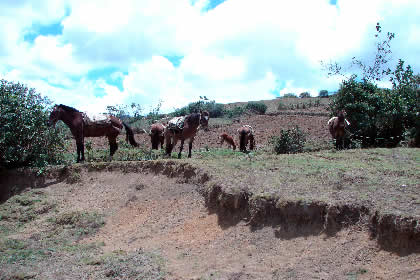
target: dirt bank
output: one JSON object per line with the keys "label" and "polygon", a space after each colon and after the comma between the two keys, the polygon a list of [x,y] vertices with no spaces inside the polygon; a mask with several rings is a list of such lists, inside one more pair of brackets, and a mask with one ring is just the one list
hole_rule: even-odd
{"label": "dirt bank", "polygon": [[[128,252],[142,250],[153,252],[164,257],[167,274],[166,279],[376,279],[418,279],[420,272],[420,245],[419,222],[414,219],[391,214],[382,215],[363,205],[330,205],[320,202],[285,201],[259,197],[245,191],[229,192],[203,171],[185,162],[168,160],[159,161],[98,163],[51,169],[42,176],[36,176],[27,170],[3,173],[0,180],[3,199],[15,193],[22,191],[22,187],[42,187],[48,196],[57,203],[59,213],[75,211],[94,211],[104,215],[105,225],[95,234],[79,241],[81,243],[103,242],[102,250],[106,253],[121,250]],[[41,225],[34,223],[30,228],[31,232]],[[99,269],[99,265],[88,267],[92,270]],[[41,266],[38,276],[44,275]]]}

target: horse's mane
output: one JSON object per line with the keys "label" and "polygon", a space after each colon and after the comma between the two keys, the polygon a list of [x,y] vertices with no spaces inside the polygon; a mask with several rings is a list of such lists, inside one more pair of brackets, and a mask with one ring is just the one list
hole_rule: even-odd
{"label": "horse's mane", "polygon": [[200,117],[200,113],[193,113],[189,115],[187,115],[185,120],[190,123],[195,124],[199,124]]}
{"label": "horse's mane", "polygon": [[76,109],[72,107],[65,105],[61,104],[59,105],[58,106],[58,107],[64,109],[65,111],[76,112],[81,112]]}
{"label": "horse's mane", "polygon": [[340,122],[344,122],[344,118],[345,119],[343,111],[339,111],[337,115],[338,119]]}

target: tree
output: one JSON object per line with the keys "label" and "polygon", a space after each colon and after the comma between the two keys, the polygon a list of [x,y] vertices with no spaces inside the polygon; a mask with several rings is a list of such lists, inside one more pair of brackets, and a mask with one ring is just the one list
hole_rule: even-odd
{"label": "tree", "polygon": [[[361,79],[372,82],[382,80],[382,79],[389,69],[387,69],[387,65],[391,58],[391,47],[390,43],[395,37],[395,33],[388,32],[383,39],[382,28],[378,22],[376,25],[376,34],[374,35],[376,39],[375,46],[376,44],[376,51],[375,58],[371,65],[355,57],[353,57],[349,66],[345,67],[336,62],[325,63],[324,61],[321,61],[321,65],[323,66],[324,70],[327,70],[329,76],[334,76],[338,75],[343,76],[347,81],[353,76],[358,74],[354,74],[354,68],[361,72]],[[353,73],[348,77],[348,72]]]}
{"label": "tree", "polygon": [[328,90],[321,90],[319,93],[319,97],[324,98],[328,98]]}
{"label": "tree", "polygon": [[300,93],[299,97],[302,98],[307,98],[311,97],[310,93],[308,92],[304,92]]}
{"label": "tree", "polygon": [[282,96],[285,98],[297,98],[297,95],[294,93],[287,93]]}
{"label": "tree", "polygon": [[[351,124],[348,129],[357,137],[361,139],[363,146],[396,146],[407,134],[415,138],[416,145],[420,145],[420,122],[419,118],[420,112],[420,94],[418,88],[418,77],[414,75],[410,66],[404,67],[404,61],[399,60],[395,70],[385,69],[391,53],[390,42],[396,35],[388,32],[385,39],[376,43],[377,51],[373,64],[369,65],[354,57],[351,64],[358,67],[362,74],[362,79],[357,81],[357,74],[353,74],[342,83],[338,92],[332,99],[330,106],[331,115],[334,115],[336,111],[344,109]],[[330,63],[327,68],[329,70],[328,75],[340,75],[344,76],[343,69],[338,63]],[[386,76],[393,85],[393,89],[381,89],[374,83],[383,79]],[[375,38],[380,38],[382,30],[378,22],[376,26],[376,33]]]}
{"label": "tree", "polygon": [[48,128],[49,109],[52,103],[46,98],[44,98],[33,89],[29,89],[25,86],[19,83],[9,82],[5,80],[0,80],[0,126],[1,130],[0,137],[0,165],[9,168],[28,166],[33,166],[42,167],[48,164],[57,163],[61,162],[64,151],[64,135],[58,130]]}

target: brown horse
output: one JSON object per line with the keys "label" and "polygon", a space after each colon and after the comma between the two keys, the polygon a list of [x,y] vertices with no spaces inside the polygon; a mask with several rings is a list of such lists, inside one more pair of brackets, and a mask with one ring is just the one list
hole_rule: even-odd
{"label": "brown horse", "polygon": [[[168,125],[165,130],[166,151],[166,155],[170,156],[172,150],[176,145],[178,140],[181,139],[181,144],[180,149],[178,154],[178,158],[181,158],[181,153],[183,149],[184,141],[189,138],[189,149],[188,158],[191,158],[191,151],[193,142],[199,126],[206,128],[208,127],[209,115],[208,111],[199,112],[201,113],[193,113],[184,117],[179,123],[179,118],[175,118],[171,120],[169,121]],[[176,119],[178,123],[177,125],[173,125],[175,119]]]}
{"label": "brown horse", "polygon": [[164,135],[165,127],[163,124],[159,123],[155,123],[151,125],[151,130],[150,128],[149,136],[151,137],[152,149],[158,150],[159,144],[160,142],[161,146],[161,150],[163,147],[165,137]]}
{"label": "brown horse", "polygon": [[248,125],[243,125],[245,126],[240,127],[237,131],[239,135],[240,151],[245,152],[247,152],[246,148],[249,141],[249,149],[252,150],[254,149],[255,145],[254,131],[253,131],[252,127]]}
{"label": "brown horse", "polygon": [[224,133],[220,135],[221,140],[220,145],[222,145],[225,141],[227,142],[229,147],[232,147],[233,150],[236,150],[236,146],[233,138],[227,134],[225,133]]}
{"label": "brown horse", "polygon": [[332,117],[328,122],[328,127],[332,137],[336,141],[335,145],[337,150],[339,149],[343,149],[344,147],[344,141],[346,133],[345,131],[345,127],[350,124],[345,118],[345,111],[338,111],[336,117]]}
{"label": "brown horse", "polygon": [[69,127],[72,134],[76,141],[77,151],[77,162],[83,161],[85,160],[84,153],[84,137],[96,137],[107,136],[109,141],[111,159],[118,147],[116,140],[124,125],[126,132],[126,140],[132,145],[136,147],[138,146],[134,138],[133,130],[129,126],[119,119],[113,116],[108,115],[105,120],[97,121],[92,121],[87,118],[85,114],[71,107],[62,104],[54,106],[49,118],[49,126],[55,126],[56,122],[60,120],[64,122]]}

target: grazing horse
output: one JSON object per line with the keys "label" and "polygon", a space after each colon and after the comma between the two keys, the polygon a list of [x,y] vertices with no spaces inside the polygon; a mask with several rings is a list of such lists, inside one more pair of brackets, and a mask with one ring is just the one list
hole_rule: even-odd
{"label": "grazing horse", "polygon": [[99,137],[104,136],[108,137],[110,148],[110,155],[111,159],[118,147],[116,140],[124,125],[126,132],[126,140],[133,146],[137,147],[138,145],[134,138],[133,130],[129,126],[119,119],[110,115],[105,116],[105,120],[95,121],[91,120],[83,113],[71,107],[61,104],[54,106],[49,118],[49,125],[54,126],[60,120],[64,122],[69,127],[72,134],[76,141],[77,151],[77,162],[83,161],[85,160],[84,153],[84,137]]}
{"label": "grazing horse", "polygon": [[166,155],[170,155],[173,149],[176,145],[178,140],[181,139],[181,144],[180,149],[178,154],[178,158],[181,158],[181,153],[183,149],[184,141],[189,138],[189,149],[188,158],[191,158],[191,151],[193,142],[199,126],[206,128],[208,127],[209,115],[208,111],[200,111],[200,113],[193,113],[184,117],[179,118],[175,118],[169,121],[168,125],[165,130],[166,151]]}
{"label": "grazing horse", "polygon": [[243,125],[245,126],[240,127],[237,131],[239,135],[240,151],[245,152],[247,152],[246,148],[249,141],[249,149],[252,150],[254,149],[255,145],[254,131],[253,131],[252,127],[248,125]]}
{"label": "grazing horse", "polygon": [[152,124],[150,129],[149,136],[151,137],[152,149],[158,150],[159,144],[160,142],[161,146],[161,150],[163,147],[165,137],[164,135],[165,127],[163,124],[159,123],[155,123],[153,124]]}
{"label": "grazing horse", "polygon": [[233,138],[227,134],[225,133],[224,133],[220,135],[221,140],[220,145],[221,145],[226,141],[228,144],[230,148],[231,146],[233,150],[236,150],[236,146]]}
{"label": "grazing horse", "polygon": [[345,129],[346,125],[347,126],[351,124],[345,119],[345,111],[338,111],[337,116],[330,119],[327,124],[330,132],[333,139],[335,139],[336,143],[335,145],[337,150],[345,148],[344,147],[344,139],[346,134]]}

